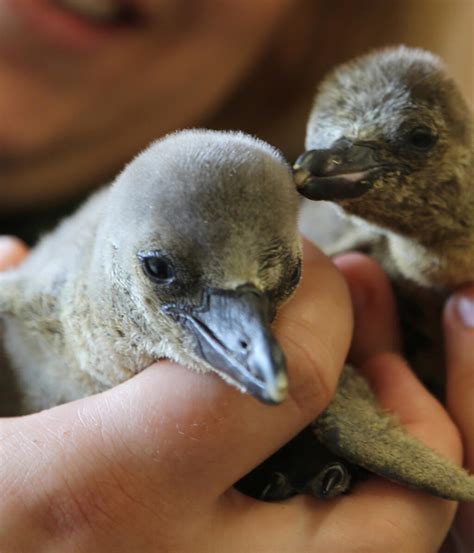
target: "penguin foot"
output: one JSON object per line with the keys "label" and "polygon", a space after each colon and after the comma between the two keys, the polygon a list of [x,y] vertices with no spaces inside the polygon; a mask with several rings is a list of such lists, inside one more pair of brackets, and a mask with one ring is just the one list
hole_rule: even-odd
{"label": "penguin foot", "polygon": [[348,492],[351,486],[352,481],[352,477],[346,465],[342,462],[336,461],[327,465],[313,478],[307,481],[305,485],[304,492],[321,499],[327,499],[335,497]]}
{"label": "penguin foot", "polygon": [[360,468],[331,453],[319,440],[311,427],[307,427],[287,444],[244,477],[236,484],[236,488],[243,493],[260,500],[267,501],[274,501],[287,499],[297,494],[307,494],[320,499],[328,499],[349,491],[351,487],[362,475]]}

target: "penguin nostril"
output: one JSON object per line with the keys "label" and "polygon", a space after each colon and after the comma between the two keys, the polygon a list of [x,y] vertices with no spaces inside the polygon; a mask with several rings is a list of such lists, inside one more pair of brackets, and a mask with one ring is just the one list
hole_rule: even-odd
{"label": "penguin nostril", "polygon": [[244,340],[240,340],[239,343],[240,348],[244,351],[247,351],[249,347],[249,346],[248,342]]}

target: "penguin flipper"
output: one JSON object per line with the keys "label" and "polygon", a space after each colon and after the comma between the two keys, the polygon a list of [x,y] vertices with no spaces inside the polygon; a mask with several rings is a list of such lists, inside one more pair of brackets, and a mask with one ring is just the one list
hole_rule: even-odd
{"label": "penguin flipper", "polygon": [[335,395],[327,409],[312,424],[313,431],[318,438],[330,451],[348,461],[378,475],[413,488],[422,490],[443,498],[462,501],[474,501],[474,476],[470,475],[462,468],[407,434],[394,417],[379,407],[367,381],[347,364],[343,370]]}

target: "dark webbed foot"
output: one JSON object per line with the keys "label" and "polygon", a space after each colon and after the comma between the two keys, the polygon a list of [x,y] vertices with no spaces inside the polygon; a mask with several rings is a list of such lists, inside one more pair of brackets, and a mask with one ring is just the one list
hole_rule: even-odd
{"label": "dark webbed foot", "polygon": [[[320,499],[327,499],[336,497],[349,491],[352,481],[352,476],[346,465],[338,460],[328,464],[314,476],[303,482],[302,486],[295,487],[295,483],[291,481],[289,475],[278,472],[274,472],[270,477],[269,481],[257,498],[263,501],[273,501],[286,499],[298,494],[306,494],[311,495]],[[302,482],[301,476],[295,476],[300,483]]]}
{"label": "dark webbed foot", "polygon": [[239,481],[236,486],[240,491],[257,499],[268,501],[283,500],[298,494],[309,494],[321,499],[328,499],[349,491],[352,484],[362,473],[360,469],[333,454],[319,442],[311,428],[308,427],[272,456]]}
{"label": "dark webbed foot", "polygon": [[298,493],[293,486],[288,476],[280,472],[274,472],[270,477],[268,482],[263,489],[257,499],[264,501],[273,501],[286,499],[291,497]]}
{"label": "dark webbed foot", "polygon": [[352,477],[348,469],[345,464],[336,461],[327,465],[313,478],[306,482],[305,488],[305,492],[322,499],[332,498],[347,492],[350,488],[352,480]]}

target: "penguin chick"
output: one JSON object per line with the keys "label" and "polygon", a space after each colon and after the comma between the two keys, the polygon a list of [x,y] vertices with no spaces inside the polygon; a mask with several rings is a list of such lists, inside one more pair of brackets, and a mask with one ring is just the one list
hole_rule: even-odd
{"label": "penguin chick", "polygon": [[311,199],[335,201],[349,215],[354,216],[374,233],[384,238],[385,257],[390,257],[391,272],[422,287],[443,290],[451,289],[474,278],[474,126],[471,112],[454,82],[449,78],[440,59],[432,54],[418,49],[400,47],[376,52],[341,66],[324,80],[316,96],[307,127],[306,153],[297,160],[295,176],[300,193]]}
{"label": "penguin chick", "polygon": [[[231,384],[267,403],[281,403],[288,389],[284,357],[271,332],[270,324],[278,306],[290,296],[300,280],[301,253],[297,230],[297,196],[289,168],[270,146],[239,133],[188,131],[169,136],[153,144],[128,165],[112,185],[95,195],[74,215],[40,243],[21,266],[0,276],[0,312],[4,321],[5,347],[23,399],[19,411],[26,413],[95,393],[120,383],[161,357],[167,357],[198,371],[215,371]],[[343,464],[326,454],[321,468],[319,459],[307,459],[312,466],[308,484],[311,492],[327,496],[346,490],[348,479]],[[341,403],[352,413],[351,402],[360,402],[361,387],[344,385],[357,376],[346,366],[341,387],[325,413],[319,434],[324,442],[327,428],[332,435],[348,436],[338,420]],[[373,397],[364,410],[356,410],[347,429],[349,435],[358,435],[357,417],[382,425],[387,416],[378,409]],[[403,444],[415,442],[420,467],[436,458],[441,465],[457,471],[446,461],[406,436],[399,427]],[[467,490],[472,490],[472,480],[457,467]],[[436,482],[430,481],[430,489],[437,491]],[[458,498],[458,490],[454,488],[452,498]]]}
{"label": "penguin chick", "polygon": [[364,240],[336,244],[330,249],[361,247],[369,250],[390,275],[401,304],[402,325],[405,330],[407,355],[426,383],[439,395],[443,394],[442,336],[439,322],[443,303],[450,290],[474,278],[474,125],[472,115],[456,85],[448,76],[440,58],[422,50],[399,47],[372,53],[340,67],[324,80],[317,94],[307,127],[306,152],[297,160],[295,177],[301,193],[311,199],[333,201],[341,207],[358,229]]}
{"label": "penguin chick", "polygon": [[[432,54],[418,49],[399,47],[375,52],[340,66],[324,80],[317,93],[307,126],[306,151],[295,163],[295,177],[299,191],[309,199],[334,201],[357,230],[353,243],[349,234],[331,250],[356,248],[366,250],[379,261],[391,277],[399,303],[406,353],[412,365],[431,389],[441,396],[444,382],[443,341],[440,323],[442,307],[447,294],[456,286],[474,279],[474,128],[472,115],[456,85],[447,75],[441,60]],[[377,443],[381,451],[359,452],[357,458],[348,452],[355,446],[346,440],[345,445],[335,448],[338,454],[366,467],[376,454],[386,459],[386,469],[378,473],[401,481],[402,460],[409,466],[413,461],[407,454],[395,462],[382,439]]]}
{"label": "penguin chick", "polygon": [[271,333],[270,324],[276,309],[294,290],[300,278],[301,253],[297,227],[298,198],[289,168],[273,147],[240,133],[222,133],[194,130],[171,135],[151,145],[127,166],[112,185],[96,194],[77,212],[37,246],[21,266],[0,276],[0,312],[4,322],[4,343],[23,397],[20,412],[27,413],[95,393],[120,383],[164,356],[199,371],[216,370],[226,381],[268,403],[278,403],[286,396],[287,380],[284,356]]}

